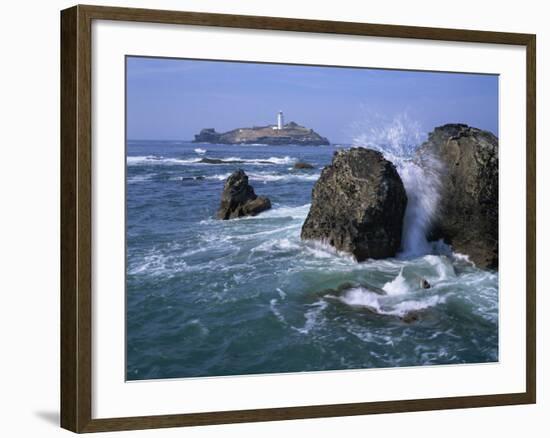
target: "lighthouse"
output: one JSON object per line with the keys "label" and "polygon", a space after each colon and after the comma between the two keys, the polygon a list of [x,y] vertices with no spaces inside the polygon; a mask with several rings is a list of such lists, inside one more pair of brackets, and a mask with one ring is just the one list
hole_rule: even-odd
{"label": "lighthouse", "polygon": [[281,111],[279,111],[277,117],[277,129],[279,130],[283,129],[284,125],[284,119],[283,112]]}

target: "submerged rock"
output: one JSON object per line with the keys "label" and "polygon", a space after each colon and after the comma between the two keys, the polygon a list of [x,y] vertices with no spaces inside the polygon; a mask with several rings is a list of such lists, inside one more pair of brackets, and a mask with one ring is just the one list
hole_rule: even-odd
{"label": "submerged rock", "polygon": [[311,208],[302,228],[301,238],[324,241],[339,250],[353,254],[358,261],[363,261],[369,258],[377,259],[395,256],[400,247],[403,221],[407,198],[403,184],[393,164],[384,158],[380,152],[363,148],[354,148],[335,152],[331,165],[324,168],[319,179],[313,187]]}
{"label": "submerged rock", "polygon": [[448,124],[437,128],[430,134],[428,139],[417,151],[419,160],[422,164],[423,158],[430,155],[437,158],[443,166],[440,172],[441,193],[438,209],[428,236],[430,240],[442,239],[453,247],[454,251],[465,254],[479,267],[497,269],[498,265],[498,138],[490,132],[460,124]]}
{"label": "submerged rock", "polygon": [[408,324],[416,322],[420,319],[420,315],[419,312],[411,311],[400,317],[401,321],[402,321]]}
{"label": "submerged rock", "polygon": [[420,287],[423,289],[429,289],[431,288],[431,284],[424,278],[423,277],[420,281]]}
{"label": "submerged rock", "polygon": [[314,166],[309,163],[303,161],[299,161],[295,163],[293,167],[295,169],[314,169]]}
{"label": "submerged rock", "polygon": [[246,216],[254,216],[272,207],[269,198],[256,195],[252,186],[248,184],[248,177],[244,171],[240,169],[231,174],[226,181],[223,190],[220,207],[217,213],[218,219],[226,220]]}
{"label": "submerged rock", "polygon": [[[243,160],[226,160],[214,158],[210,158],[206,157],[199,160],[199,163],[206,164],[244,164],[247,162]],[[275,164],[271,161],[265,160],[257,160],[256,163],[261,164],[268,164],[272,165]]]}
{"label": "submerged rock", "polygon": [[204,176],[200,175],[198,176],[186,177],[182,177],[179,179],[183,182],[192,181],[204,180],[205,178]]}

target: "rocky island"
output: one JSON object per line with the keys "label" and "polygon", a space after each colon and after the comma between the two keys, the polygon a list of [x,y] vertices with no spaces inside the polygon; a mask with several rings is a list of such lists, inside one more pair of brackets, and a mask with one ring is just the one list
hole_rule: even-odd
{"label": "rocky island", "polygon": [[206,128],[201,130],[199,134],[196,134],[193,142],[198,143],[241,144],[291,145],[316,146],[329,145],[330,143],[328,139],[320,135],[312,129],[300,125],[292,121],[286,124],[284,124],[282,111],[278,113],[277,124],[263,126],[243,128],[238,128],[222,133],[217,132],[214,128]]}

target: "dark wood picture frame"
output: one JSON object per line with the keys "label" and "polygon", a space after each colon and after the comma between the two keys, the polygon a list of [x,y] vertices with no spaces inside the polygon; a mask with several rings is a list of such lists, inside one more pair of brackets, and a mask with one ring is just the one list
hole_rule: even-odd
{"label": "dark wood picture frame", "polygon": [[[536,403],[536,222],[536,155],[535,151],[536,129],[536,35],[526,34],[357,23],[265,17],[89,6],[80,5],[61,11],[61,426],[75,432],[90,432],[312,418],[522,404]],[[500,44],[526,46],[526,144],[527,162],[526,311],[526,392],[519,393],[325,405],[168,415],[92,419],[92,293],[91,282],[92,214],[91,95],[91,25],[93,20],[109,20],[303,32]]]}

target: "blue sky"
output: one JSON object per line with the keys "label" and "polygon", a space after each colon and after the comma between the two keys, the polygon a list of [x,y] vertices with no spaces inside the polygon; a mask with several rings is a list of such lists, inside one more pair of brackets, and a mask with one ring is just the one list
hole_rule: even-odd
{"label": "blue sky", "polygon": [[285,114],[285,121],[293,121],[313,129],[334,143],[351,143],[361,126],[373,118],[389,119],[403,116],[412,121],[425,133],[444,123],[465,123],[498,134],[498,76],[487,75],[330,67],[296,66],[292,65],[127,57],[127,139],[189,140],[203,128],[209,127],[221,132],[240,127],[275,123],[276,113],[281,109]]}

